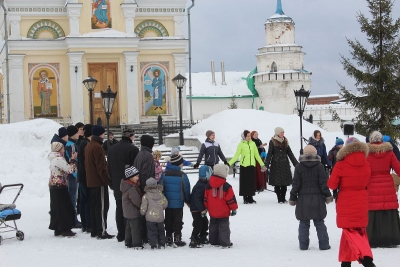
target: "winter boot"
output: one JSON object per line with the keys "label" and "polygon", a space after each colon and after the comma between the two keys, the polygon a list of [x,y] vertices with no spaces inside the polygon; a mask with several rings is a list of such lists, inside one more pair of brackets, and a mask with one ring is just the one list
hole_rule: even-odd
{"label": "winter boot", "polygon": [[247,196],[243,196],[243,204],[249,204],[248,199],[248,197]]}
{"label": "winter boot", "polygon": [[173,242],[172,238],[172,234],[167,234],[166,237],[166,245],[168,246],[172,246]]}
{"label": "winter boot", "polygon": [[186,245],[186,242],[182,241],[182,238],[180,234],[175,234],[174,237],[174,244],[178,247],[182,247]]}
{"label": "winter boot", "polygon": [[205,244],[209,244],[209,241],[207,237],[208,234],[204,236],[200,236],[199,240],[200,244],[207,245]]}
{"label": "winter boot", "polygon": [[61,231],[55,230],[54,231],[54,236],[56,236],[56,237],[61,235]]}
{"label": "winter boot", "polygon": [[60,234],[64,237],[73,237],[77,234],[76,233],[71,231],[71,230],[67,231],[64,231]]}
{"label": "winter boot", "polygon": [[221,249],[231,248],[233,245],[233,243],[228,244],[230,245],[224,246],[220,246],[223,248]]}
{"label": "winter boot", "polygon": [[158,249],[165,249],[165,244],[159,244],[158,247]]}
{"label": "winter boot", "polygon": [[372,262],[372,258],[367,256],[362,259],[360,259],[360,261],[364,267],[376,267],[376,265]]}
{"label": "winter boot", "polygon": [[191,239],[191,241],[189,245],[190,248],[198,248],[202,247],[201,242],[200,244],[200,239],[194,236],[192,236]]}
{"label": "winter boot", "polygon": [[97,239],[101,240],[106,239],[111,239],[115,237],[115,235],[111,235],[109,234],[105,231],[104,233],[98,235],[97,238]]}
{"label": "winter boot", "polygon": [[351,262],[342,262],[341,265],[341,267],[351,267]]}
{"label": "winter boot", "polygon": [[253,198],[253,196],[249,196],[248,199],[249,204],[256,204],[257,203]]}

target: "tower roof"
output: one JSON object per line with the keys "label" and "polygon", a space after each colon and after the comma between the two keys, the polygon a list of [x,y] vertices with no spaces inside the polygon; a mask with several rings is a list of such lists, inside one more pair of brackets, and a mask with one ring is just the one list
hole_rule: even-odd
{"label": "tower roof", "polygon": [[288,20],[293,21],[289,16],[285,15],[285,14],[282,7],[282,2],[281,0],[277,0],[277,4],[275,13],[267,20],[267,22],[273,20],[271,21],[278,20]]}

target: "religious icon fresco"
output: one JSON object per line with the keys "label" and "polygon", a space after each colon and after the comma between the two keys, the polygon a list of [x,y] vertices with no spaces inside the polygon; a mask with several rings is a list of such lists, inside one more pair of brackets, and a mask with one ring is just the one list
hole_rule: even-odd
{"label": "religious icon fresco", "polygon": [[59,110],[58,106],[59,74],[59,63],[33,64],[29,63],[28,67],[30,75],[30,88],[32,97],[33,109],[33,116],[31,116],[35,118],[42,117],[58,117]]}
{"label": "religious icon fresco", "polygon": [[142,96],[143,108],[143,114],[147,116],[157,116],[161,114],[169,114],[168,103],[168,91],[169,69],[169,62],[140,62],[142,87],[143,92]]}
{"label": "religious icon fresco", "polygon": [[91,21],[92,29],[112,28],[111,7],[111,0],[91,0],[92,2],[92,16]]}

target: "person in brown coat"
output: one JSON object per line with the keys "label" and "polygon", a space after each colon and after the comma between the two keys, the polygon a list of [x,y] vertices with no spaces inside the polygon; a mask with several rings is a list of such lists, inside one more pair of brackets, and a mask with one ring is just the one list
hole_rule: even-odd
{"label": "person in brown coat", "polygon": [[91,140],[86,147],[84,152],[85,154],[85,164],[87,185],[90,189],[91,195],[90,216],[92,229],[91,237],[97,237],[97,239],[109,239],[114,238],[114,235],[109,235],[106,230],[107,228],[107,215],[109,208],[109,201],[108,186],[111,182],[111,181],[108,175],[107,166],[104,149],[102,147],[105,130],[103,126],[97,125],[92,126],[92,136]]}

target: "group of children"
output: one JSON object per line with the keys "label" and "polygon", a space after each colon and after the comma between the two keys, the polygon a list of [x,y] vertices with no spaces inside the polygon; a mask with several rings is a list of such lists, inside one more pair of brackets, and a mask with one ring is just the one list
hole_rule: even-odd
{"label": "group of children", "polygon": [[[232,246],[230,239],[229,217],[236,215],[238,207],[233,189],[226,179],[228,175],[229,167],[223,164],[216,165],[212,168],[206,165],[199,168],[199,178],[190,195],[190,184],[186,175],[181,171],[183,166],[191,163],[184,161],[179,151],[172,151],[171,157],[167,159],[167,165],[164,172],[160,163],[161,154],[158,150],[153,153],[156,164],[156,177],[147,179],[143,196],[140,188],[139,181],[140,171],[132,166],[125,166],[125,177],[121,182],[120,188],[122,192],[123,213],[126,220],[125,246],[129,248],[142,249],[147,236],[151,249],[162,249],[166,246],[180,247],[186,245],[181,236],[181,232],[183,224],[183,207],[185,202],[189,207],[193,218],[193,228],[189,248],[199,248],[206,244],[228,248]],[[210,216],[210,224],[207,217],[208,212]]]}

